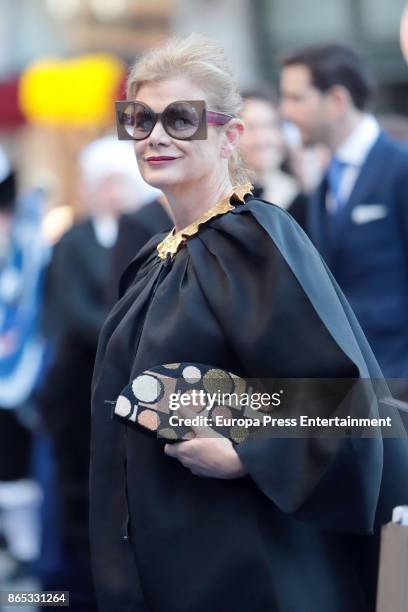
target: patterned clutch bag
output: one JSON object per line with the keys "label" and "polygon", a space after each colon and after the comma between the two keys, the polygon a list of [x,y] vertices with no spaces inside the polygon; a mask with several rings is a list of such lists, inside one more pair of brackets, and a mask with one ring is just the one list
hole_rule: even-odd
{"label": "patterned clutch bag", "polygon": [[[115,403],[112,416],[142,428],[147,432],[167,441],[189,440],[196,436],[191,425],[208,426],[208,436],[220,434],[237,443],[244,441],[250,433],[252,420],[259,417],[259,411],[252,408],[249,401],[252,389],[246,380],[232,373],[207,365],[192,363],[174,363],[154,367],[143,372],[124,388]],[[183,406],[188,407],[189,418],[184,417]]]}

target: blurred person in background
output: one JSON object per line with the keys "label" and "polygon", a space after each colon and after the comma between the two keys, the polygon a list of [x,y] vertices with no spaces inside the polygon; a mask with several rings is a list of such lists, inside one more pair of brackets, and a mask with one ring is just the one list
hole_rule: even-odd
{"label": "blurred person in background", "polygon": [[325,144],[331,152],[331,160],[324,178],[312,196],[308,210],[307,231],[330,268],[352,306],[386,376],[399,378],[406,398],[408,367],[408,152],[405,147],[389,138],[381,129],[375,117],[366,110],[373,90],[373,80],[366,64],[352,49],[341,45],[332,44],[305,48],[283,58],[281,77],[281,109],[283,116],[298,127],[304,145]]}
{"label": "blurred person in background", "polygon": [[243,104],[242,115],[246,128],[240,142],[240,151],[249,170],[253,172],[254,182],[254,196],[272,202],[288,211],[303,226],[305,221],[306,205],[306,197],[300,193],[300,188],[296,179],[288,173],[288,157],[289,151],[280,119],[273,90],[266,84],[255,89],[242,92]]}
{"label": "blurred person in background", "polygon": [[15,562],[7,579],[22,578],[31,574],[33,562],[38,558],[40,547],[40,517],[41,489],[33,478],[32,453],[33,432],[36,422],[33,397],[43,369],[44,346],[40,331],[40,311],[42,300],[43,274],[47,258],[47,250],[44,246],[40,229],[41,225],[44,199],[40,190],[34,190],[16,199],[16,177],[4,153],[0,148],[0,529],[10,557]]}
{"label": "blurred person in background", "polygon": [[139,207],[158,193],[144,183],[136,171],[134,153],[131,144],[117,141],[116,137],[106,136],[88,145],[82,152],[79,159],[80,179],[80,199],[86,218],[68,230],[54,248],[47,276],[45,314],[44,318],[47,338],[53,353],[52,362],[43,385],[40,398],[43,416],[53,440],[57,466],[58,490],[61,508],[59,520],[61,543],[61,563],[46,578],[45,589],[58,589],[64,585],[71,590],[70,606],[81,611],[95,609],[89,566],[88,535],[88,487],[90,420],[90,388],[98,335],[108,309],[106,303],[106,286],[110,280],[112,252],[118,236],[119,217],[122,213]]}
{"label": "blurred person in background", "polygon": [[168,205],[164,197],[159,190],[147,187],[151,189],[151,193],[149,197],[150,201],[139,208],[134,212],[124,213],[119,220],[119,225],[118,236],[112,252],[111,269],[110,281],[107,286],[107,299],[109,307],[114,305],[118,299],[119,283],[121,277],[126,268],[139,251],[148,241],[154,235],[167,229],[171,229],[172,222],[168,210]]}

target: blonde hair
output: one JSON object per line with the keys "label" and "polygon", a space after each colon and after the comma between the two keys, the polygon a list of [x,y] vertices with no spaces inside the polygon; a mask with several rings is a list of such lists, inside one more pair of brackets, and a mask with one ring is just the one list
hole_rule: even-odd
{"label": "blonde hair", "polygon": [[[171,78],[181,76],[188,78],[205,92],[211,109],[237,117],[240,115],[242,103],[235,76],[224,50],[215,40],[196,34],[192,34],[185,38],[170,38],[163,46],[149,50],[143,54],[131,69],[129,75],[127,83],[127,96],[130,100],[135,98],[140,87],[146,83],[165,80]],[[248,175],[239,152],[236,149],[229,159],[229,171],[231,182],[235,185],[248,182]]]}

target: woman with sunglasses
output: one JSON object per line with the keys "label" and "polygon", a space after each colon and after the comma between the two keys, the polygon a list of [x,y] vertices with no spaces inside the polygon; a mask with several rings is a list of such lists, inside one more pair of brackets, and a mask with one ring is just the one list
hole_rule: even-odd
{"label": "woman with sunglasses", "polygon": [[[252,438],[243,426],[223,436],[207,423],[196,423],[178,442],[165,442],[177,434],[169,427],[154,435],[164,415],[154,409],[162,372],[188,392],[198,380],[211,389],[211,372],[219,376],[217,383],[253,378],[295,399],[282,404],[279,416],[293,415],[300,407],[306,415],[311,406],[326,417],[351,404],[359,380],[381,374],[351,310],[306,236],[284,210],[253,198],[236,150],[244,126],[239,116],[241,101],[232,72],[222,49],[212,40],[193,35],[147,52],[132,69],[128,83],[128,100],[117,105],[119,137],[133,140],[138,165],[145,180],[165,193],[172,211],[174,229],[154,237],[137,255],[120,281],[120,299],[110,314],[101,333],[93,378],[91,489],[91,542],[95,585],[100,609],[105,612],[290,612],[368,612],[374,606],[379,507],[388,521],[392,505],[408,501],[397,493],[378,504],[382,473],[382,441],[377,435],[363,441],[354,436],[342,437],[276,437]],[[370,384],[358,388],[359,415],[378,410]],[[190,407],[179,411],[184,415],[199,414]],[[315,378],[324,379],[316,395]]]}

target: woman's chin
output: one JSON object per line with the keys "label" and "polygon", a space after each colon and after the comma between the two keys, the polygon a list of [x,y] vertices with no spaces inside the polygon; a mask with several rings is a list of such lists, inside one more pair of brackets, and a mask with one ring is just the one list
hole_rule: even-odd
{"label": "woman's chin", "polygon": [[180,179],[181,178],[167,175],[165,173],[153,172],[148,172],[143,178],[149,185],[155,188],[159,189],[163,191],[167,188],[180,184]]}

